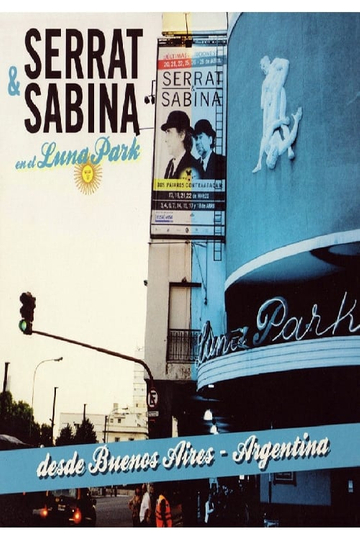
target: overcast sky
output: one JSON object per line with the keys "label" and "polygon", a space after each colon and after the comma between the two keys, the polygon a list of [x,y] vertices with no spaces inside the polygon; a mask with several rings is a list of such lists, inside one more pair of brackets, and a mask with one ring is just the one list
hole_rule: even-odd
{"label": "overcast sky", "polygon": [[[31,404],[34,390],[35,421],[51,423],[54,387],[58,387],[56,402],[55,434],[58,426],[60,412],[82,412],[85,403],[87,413],[109,414],[115,402],[120,405],[132,404],[132,379],[134,363],[39,335],[25,336],[18,328],[20,303],[19,296],[24,291],[30,291],[36,298],[34,329],[137,357],[142,358],[145,328],[147,261],[148,250],[153,131],[154,106],[144,104],[144,97],[151,92],[151,83],[155,76],[157,39],[161,34],[161,14],[118,14],[116,21],[113,16],[99,13],[91,15],[0,14],[1,63],[0,72],[2,136],[1,141],[0,200],[0,370],[2,382],[6,362],[9,362],[8,387],[16,401],[21,400]],[[92,194],[84,194],[75,183],[79,172],[74,165],[56,168],[16,170],[17,161],[38,159],[43,144],[55,141],[59,151],[80,150],[86,146],[93,150],[100,133],[57,134],[53,131],[30,134],[24,128],[24,118],[33,118],[24,100],[24,90],[29,81],[25,76],[23,66],[31,60],[24,46],[25,32],[32,27],[39,28],[43,42],[45,28],[77,28],[85,32],[89,27],[102,29],[108,40],[113,28],[143,28],[144,37],[139,40],[139,79],[135,81],[136,97],[141,131],[137,141],[141,148],[141,157],[133,162],[103,160],[97,174],[100,187]],[[130,130],[126,134],[106,132],[112,145],[131,144],[135,134]],[[16,66],[20,96],[10,89],[10,68]],[[42,80],[40,84],[43,95],[37,99],[43,114],[49,81]],[[63,356],[63,362],[38,363]],[[130,54],[127,50],[128,71],[130,72]],[[64,76],[57,84],[64,87]],[[60,58],[65,48],[60,44]]]}

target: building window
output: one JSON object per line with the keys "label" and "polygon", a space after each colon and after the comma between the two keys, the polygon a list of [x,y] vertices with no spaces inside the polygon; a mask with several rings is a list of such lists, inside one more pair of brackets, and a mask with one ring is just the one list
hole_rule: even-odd
{"label": "building window", "polygon": [[190,330],[170,329],[168,336],[168,350],[167,361],[173,363],[193,363],[197,359],[199,330]]}
{"label": "building window", "polygon": [[191,363],[196,360],[197,354],[199,330],[192,328],[191,306],[196,304],[196,300],[195,295],[200,295],[201,289],[201,285],[197,283],[171,283],[169,294],[169,315],[168,338],[167,363]]}

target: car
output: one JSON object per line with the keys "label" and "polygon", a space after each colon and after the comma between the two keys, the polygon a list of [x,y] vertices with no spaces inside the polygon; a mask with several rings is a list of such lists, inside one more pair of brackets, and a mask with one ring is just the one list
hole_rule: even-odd
{"label": "car", "polygon": [[42,502],[42,504],[32,510],[33,520],[39,526],[96,526],[96,501],[88,488],[71,488],[69,489],[61,489],[45,492]]}

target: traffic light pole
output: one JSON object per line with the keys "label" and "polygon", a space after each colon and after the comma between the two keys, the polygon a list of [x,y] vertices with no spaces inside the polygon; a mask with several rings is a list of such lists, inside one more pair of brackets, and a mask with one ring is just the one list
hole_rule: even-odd
{"label": "traffic light pole", "polygon": [[149,367],[143,360],[120,353],[116,352],[103,348],[94,346],[81,342],[73,340],[63,337],[40,331],[32,330],[32,334],[36,334],[66,342],[81,346],[90,349],[109,355],[114,356],[119,358],[137,363],[144,367],[149,377],[150,381],[150,388],[154,387],[153,381],[153,377],[151,371]]}

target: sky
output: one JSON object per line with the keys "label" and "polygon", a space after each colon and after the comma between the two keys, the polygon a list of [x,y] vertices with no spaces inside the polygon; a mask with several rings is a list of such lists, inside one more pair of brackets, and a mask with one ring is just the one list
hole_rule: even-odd
{"label": "sky", "polygon": [[[55,435],[58,429],[60,412],[83,412],[85,404],[87,414],[109,414],[115,402],[121,406],[132,405],[133,362],[39,335],[24,336],[18,327],[20,316],[20,294],[29,290],[36,298],[34,329],[142,359],[145,330],[147,263],[149,232],[154,106],[144,104],[144,97],[150,93],[152,81],[155,77],[157,39],[161,34],[161,13],[137,14],[121,13],[115,23],[113,16],[106,14],[79,15],[67,14],[0,14],[1,42],[0,85],[1,97],[0,108],[2,121],[0,187],[0,366],[2,384],[8,362],[8,387],[14,399],[33,404],[35,420],[40,423],[51,423],[55,387],[56,391]],[[34,118],[25,103],[24,90],[31,81],[24,74],[24,64],[33,62],[24,46],[24,37],[28,28],[39,28],[42,39],[36,46],[44,66],[45,62],[42,46],[45,39],[44,28],[78,28],[84,32],[89,27],[101,28],[110,42],[113,28],[143,28],[144,35],[139,42],[138,78],[134,81],[140,128],[136,143],[140,145],[140,157],[135,160],[110,162],[106,157],[100,164],[100,170],[94,170],[99,184],[96,192],[86,194],[75,183],[81,173],[76,166],[16,169],[18,161],[39,163],[43,146],[55,142],[58,151],[81,150],[86,147],[93,151],[101,134],[82,130],[78,133],[43,133],[44,121],[37,133],[29,133],[24,126],[24,118]],[[112,146],[133,145],[134,133],[130,128],[127,133],[106,133]],[[49,83],[55,83],[41,75],[38,81],[42,93],[36,102],[43,119]],[[9,88],[10,68],[16,66],[19,95]],[[64,39],[62,35],[58,40],[60,52],[58,67],[64,60]],[[124,44],[128,73],[131,69],[130,49]],[[57,83],[62,90],[66,80],[63,76]],[[65,125],[64,106],[60,105]],[[51,361],[63,356],[62,362]]]}

